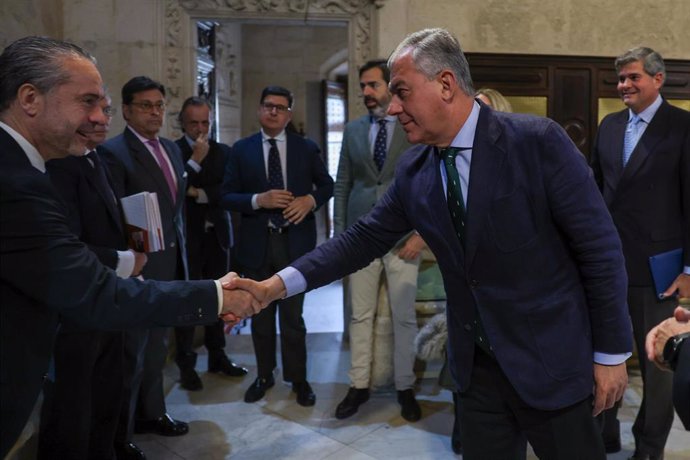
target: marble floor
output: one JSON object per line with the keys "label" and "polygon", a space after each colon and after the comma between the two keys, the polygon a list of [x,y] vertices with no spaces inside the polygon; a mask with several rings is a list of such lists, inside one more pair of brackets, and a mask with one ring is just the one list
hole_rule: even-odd
{"label": "marble floor", "polygon": [[[169,438],[153,435],[137,435],[134,442],[146,452],[149,460],[210,460],[231,458],[241,460],[292,459],[299,460],[446,459],[461,458],[452,454],[449,437],[453,422],[451,393],[436,386],[435,378],[420,378],[417,391],[423,414],[422,420],[409,424],[400,415],[393,388],[379,388],[352,418],[337,421],[334,416],[335,408],[348,389],[349,347],[342,340],[341,290],[337,284],[308,295],[305,304],[305,320],[311,332],[308,336],[308,377],[317,396],[316,406],[309,408],[299,407],[289,386],[281,383],[281,375],[276,372],[276,384],[261,401],[251,404],[243,402],[244,391],[257,375],[250,336],[243,333],[229,336],[227,349],[232,359],[250,369],[250,374],[239,380],[206,373],[205,348],[198,349],[200,357],[197,367],[205,387],[201,392],[188,392],[179,388],[177,367],[171,363],[165,370],[168,392],[167,401],[168,412],[174,417],[189,422],[190,432],[183,437]],[[632,453],[634,446],[630,428],[640,400],[640,373],[631,369],[631,383],[626,393],[621,416],[623,451],[608,456],[609,460],[627,459]],[[676,416],[665,454],[666,460],[690,459],[690,434],[684,431]]]}

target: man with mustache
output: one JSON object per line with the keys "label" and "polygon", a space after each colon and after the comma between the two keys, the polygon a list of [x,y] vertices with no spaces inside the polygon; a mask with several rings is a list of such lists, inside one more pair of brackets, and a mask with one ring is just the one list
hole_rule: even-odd
{"label": "man with mustache", "polygon": [[[383,277],[386,283],[387,301],[391,310],[394,341],[394,380],[402,417],[411,422],[417,421],[422,414],[414,393],[415,374],[413,370],[415,355],[413,343],[417,332],[415,303],[420,252],[424,247],[424,242],[418,234],[412,232],[400,240],[394,249],[374,260],[366,267],[350,275],[348,286],[352,307],[349,330],[350,335],[351,365],[349,373],[351,385],[346,396],[336,408],[335,417],[342,420],[355,414],[359,406],[369,399],[374,341],[374,324],[379,302],[380,285]],[[392,98],[388,88],[390,73],[385,60],[373,60],[364,64],[359,71],[361,93],[369,114],[348,123],[345,128],[334,192],[334,235],[340,234],[370,210],[391,185],[399,156],[410,147],[396,118],[385,114]]]}

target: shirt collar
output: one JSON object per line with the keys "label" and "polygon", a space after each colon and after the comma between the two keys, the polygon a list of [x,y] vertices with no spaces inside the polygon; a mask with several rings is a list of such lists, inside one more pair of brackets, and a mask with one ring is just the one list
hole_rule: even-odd
{"label": "shirt collar", "polygon": [[184,137],[189,146],[193,148],[195,146],[196,142],[196,141],[197,140],[193,139],[186,134],[185,133]]}
{"label": "shirt collar", "polygon": [[395,122],[397,118],[398,117],[394,116],[387,115],[381,118],[370,115],[370,123],[372,124],[376,124],[380,120],[385,119],[387,123]]}
{"label": "shirt collar", "polygon": [[473,101],[473,106],[469,116],[449,146],[464,148],[472,148],[474,140],[480,109],[480,105],[475,101]]}
{"label": "shirt collar", "polygon": [[[148,142],[153,139],[149,139],[141,135],[129,125],[127,125],[127,128],[145,145],[149,145]],[[157,135],[155,139],[156,140],[160,142],[160,141]]]}
{"label": "shirt collar", "polygon": [[32,166],[38,170],[44,173],[46,172],[45,161],[36,148],[27,140],[23,136],[6,124],[0,121],[0,128],[4,129],[20,146],[24,152]]}
{"label": "shirt collar", "polygon": [[[655,101],[649,106],[638,114],[637,114],[641,120],[648,124],[650,123],[656,112],[662,103],[664,99],[659,94]],[[633,113],[631,109],[628,109],[629,115],[628,120],[632,119]]]}
{"label": "shirt collar", "polygon": [[[286,132],[287,131],[283,130],[277,136],[273,137],[276,141],[283,142],[286,140]],[[262,138],[262,142],[267,142],[271,137],[266,134],[262,127],[261,132]]]}

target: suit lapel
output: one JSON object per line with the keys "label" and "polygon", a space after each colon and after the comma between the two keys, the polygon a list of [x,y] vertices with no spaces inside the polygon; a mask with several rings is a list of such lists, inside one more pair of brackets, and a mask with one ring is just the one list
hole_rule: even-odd
{"label": "suit lapel", "polygon": [[[354,142],[350,151],[357,155],[361,156],[364,164],[369,171],[370,177],[378,177],[380,173],[374,161],[369,141],[370,127],[370,117],[367,115],[356,120],[356,130],[354,134],[351,138]],[[384,169],[386,166],[386,162],[384,162]]]}
{"label": "suit lapel", "polygon": [[611,128],[607,132],[604,141],[605,145],[602,146],[601,151],[606,152],[611,152],[612,158],[601,159],[601,161],[609,162],[612,173],[611,178],[611,185],[613,190],[618,189],[618,184],[623,174],[622,157],[623,153],[623,142],[625,134],[625,130],[627,125],[628,111],[625,110],[618,113],[611,121]]}
{"label": "suit lapel", "polygon": [[132,133],[126,127],[125,134],[127,142],[135,160],[141,165],[143,170],[153,179],[156,184],[157,193],[159,202],[165,202],[170,209],[174,209],[167,182],[160,167],[146,146]]}
{"label": "suit lapel", "polygon": [[667,117],[667,110],[668,104],[664,101],[657,111],[651,122],[639,140],[626,166],[623,170],[621,181],[630,180],[642,166],[653,151],[658,142],[665,137],[668,128]]}
{"label": "suit lapel", "polygon": [[[386,160],[382,169],[381,174],[390,172],[392,173],[396,166],[398,157],[409,147],[406,140],[406,136],[399,123],[397,121],[392,124],[393,133],[390,146],[387,153]],[[396,152],[395,156],[390,152]],[[372,159],[372,165],[373,163],[373,157]]]}
{"label": "suit lapel", "polygon": [[[184,202],[186,191],[186,183],[184,165],[182,161],[181,155],[178,154],[177,146],[173,142],[163,138],[160,138],[160,142],[164,147],[171,164],[173,168],[177,183],[177,188],[176,193],[177,193],[175,206],[176,212],[181,208]],[[164,179],[163,175],[161,170],[161,175]]]}
{"label": "suit lapel", "polygon": [[428,190],[415,190],[416,193],[426,201],[431,213],[434,228],[441,232],[442,236],[441,240],[447,245],[442,252],[450,254],[459,254],[458,260],[464,265],[465,248],[464,249],[455,233],[454,226],[451,218],[440,172],[440,156],[434,147],[427,147],[424,151],[423,155],[427,155],[427,160],[430,164],[429,167],[423,168],[418,183],[420,187],[424,184],[428,184]]}
{"label": "suit lapel", "polygon": [[496,121],[489,109],[482,107],[479,117],[472,152],[472,158],[468,191],[465,234],[466,265],[471,266],[476,252],[478,243],[486,230],[485,227],[492,196],[492,190],[496,189],[495,185],[500,178],[506,154],[498,142],[504,130]]}
{"label": "suit lapel", "polygon": [[[105,169],[102,164],[91,166],[86,158],[80,158],[78,164],[82,171],[83,175],[90,184],[92,188],[96,190],[98,194],[101,198],[112,220],[116,225],[119,230],[122,230],[122,224],[119,209],[114,199],[116,199],[114,194],[112,184]],[[100,176],[94,169],[100,167],[103,174],[102,178],[107,182],[102,184]]]}

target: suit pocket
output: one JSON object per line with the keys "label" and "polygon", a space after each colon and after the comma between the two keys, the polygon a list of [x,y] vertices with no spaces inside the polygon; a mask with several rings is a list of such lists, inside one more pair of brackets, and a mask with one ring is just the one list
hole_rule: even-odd
{"label": "suit pocket", "polygon": [[586,316],[582,311],[569,302],[554,302],[537,307],[528,313],[528,320],[531,334],[546,372],[556,380],[565,380],[583,372],[583,366],[588,366],[592,363],[591,338]]}
{"label": "suit pocket", "polygon": [[537,237],[537,228],[535,220],[535,215],[532,203],[529,197],[522,188],[516,188],[512,193],[497,198],[492,201],[489,216],[489,221],[496,244],[499,250],[506,252],[512,252],[520,249],[530,244]]}

